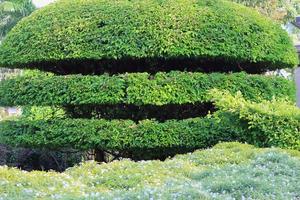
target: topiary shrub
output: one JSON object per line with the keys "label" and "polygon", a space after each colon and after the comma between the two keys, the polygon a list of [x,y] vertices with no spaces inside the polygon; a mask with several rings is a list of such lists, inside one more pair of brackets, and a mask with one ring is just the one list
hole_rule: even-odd
{"label": "topiary shrub", "polygon": [[160,72],[152,76],[147,73],[129,73],[111,76],[107,75],[95,76],[69,75],[70,76],[49,76],[21,77],[4,81],[0,84],[0,104],[7,106],[16,105],[20,106],[29,105],[53,106],[58,105],[68,105],[79,106],[88,105],[92,106],[105,104],[110,105],[120,104],[140,106],[150,105],[159,106],[174,104],[179,106],[185,104],[202,104],[210,101],[207,94],[208,91],[215,88],[230,91],[232,95],[239,91],[243,91],[244,97],[249,100],[255,101],[270,100],[274,97],[281,98],[287,98],[292,101],[295,101],[295,86],[294,82],[280,77],[267,76],[261,75],[249,75],[245,73],[233,73],[231,74],[217,73],[206,74],[197,72],[193,73],[174,71],[169,73]]}
{"label": "topiary shrub", "polygon": [[[299,128],[300,113],[297,107],[288,101],[278,100],[265,101],[258,103],[245,100],[240,94],[232,96],[227,92],[222,92],[213,90],[211,93],[215,105],[218,111],[213,114],[202,118],[198,118],[179,120],[168,120],[163,122],[159,122],[154,120],[144,120],[137,123],[131,120],[77,119],[31,119],[16,121],[8,121],[2,122],[0,129],[0,140],[8,144],[15,145],[22,145],[28,147],[42,147],[52,149],[56,149],[61,147],[85,150],[92,148],[97,149],[114,150],[120,152],[122,156],[129,156],[134,159],[142,159],[154,157],[165,158],[169,155],[186,152],[199,148],[204,148],[212,146],[220,141],[240,141],[250,143],[260,147],[268,147],[275,146],[290,149],[300,150],[300,137]],[[140,152],[148,153],[142,156]]]}
{"label": "topiary shrub", "polygon": [[118,2],[106,0],[72,1],[62,0],[35,12],[30,16],[23,20],[9,33],[0,49],[0,67],[29,67],[53,71],[60,74],[77,73],[82,73],[86,74],[107,72],[150,71],[167,71],[176,69],[199,70],[207,72],[214,71],[238,71],[259,72],[271,69],[294,67],[298,62],[296,52],[287,34],[281,27],[270,20],[260,15],[255,11],[238,4],[221,0],[204,0],[200,1],[180,0],[169,0],[165,1],[155,0],[123,0]]}
{"label": "topiary shrub", "polygon": [[[18,146],[30,146],[54,149],[65,147],[81,149],[95,149],[97,161],[105,161],[105,151],[117,156],[139,159],[152,158],[164,158],[169,155],[214,145],[219,141],[246,140],[243,134],[244,126],[231,128],[234,122],[222,121],[207,114],[216,110],[208,96],[208,90],[215,88],[229,90],[231,94],[241,90],[247,99],[257,102],[285,96],[290,100],[294,99],[294,86],[292,81],[260,75],[249,75],[244,72],[258,73],[277,68],[293,68],[298,62],[297,55],[290,39],[281,27],[246,7],[225,1],[151,0],[115,1],[101,0],[73,1],[61,0],[35,12],[30,16],[22,21],[10,32],[0,49],[0,67],[34,68],[55,73],[31,77],[26,76],[5,81],[0,83],[0,105],[45,106],[62,107],[63,117],[22,118],[14,121],[1,121],[0,132],[0,142]],[[245,71],[241,73],[223,73]]]}

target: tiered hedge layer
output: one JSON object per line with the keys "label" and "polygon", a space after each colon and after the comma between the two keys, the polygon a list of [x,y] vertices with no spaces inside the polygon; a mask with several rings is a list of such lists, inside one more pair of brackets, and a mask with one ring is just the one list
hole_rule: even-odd
{"label": "tiered hedge layer", "polygon": [[[0,135],[1,143],[31,147],[54,148],[69,147],[79,149],[101,149],[116,150],[153,149],[157,148],[161,149],[176,148],[190,149],[205,148],[220,141],[226,141],[237,140],[239,136],[235,136],[233,131],[222,127],[218,127],[216,121],[208,118],[194,118],[180,121],[172,120],[161,123],[156,121],[148,120],[141,121],[137,124],[130,120],[114,120],[110,121],[106,120],[76,119],[62,119],[46,121],[41,120],[37,121],[22,120],[18,121],[7,121],[1,122],[0,131]],[[216,130],[220,128],[223,130]]]}
{"label": "tiered hedge layer", "polygon": [[[0,67],[31,67],[54,71],[58,73],[81,72],[89,73],[101,71],[128,71],[140,69],[144,71],[151,67],[162,72],[164,67],[171,70],[177,67],[188,68],[195,66],[203,71],[212,71],[216,69],[220,71],[239,71],[244,70],[254,72],[259,72],[271,69],[295,67],[298,62],[297,54],[286,31],[272,21],[260,15],[255,11],[238,4],[221,0],[132,0],[121,0],[117,1],[105,0],[90,0],[86,1],[78,0],[61,0],[35,12],[23,20],[10,32],[0,48]],[[161,65],[162,69],[158,70]]]}
{"label": "tiered hedge layer", "polygon": [[227,90],[233,94],[240,90],[246,99],[254,101],[258,101],[262,99],[269,100],[273,97],[284,97],[294,101],[295,97],[295,89],[294,82],[279,77],[259,75],[248,75],[244,73],[225,74],[217,73],[207,74],[199,73],[177,72],[164,73],[160,72],[153,76],[146,73],[138,73],[124,74],[111,76],[107,75],[95,76],[83,76],[79,75],[59,76],[19,77],[1,82],[0,87],[0,106],[35,105],[41,106],[54,105],[70,106],[73,105],[113,105],[117,104],[146,105],[154,105],[159,106],[173,104],[199,104],[209,102],[207,95],[207,91],[214,88]]}
{"label": "tiered hedge layer", "polygon": [[[248,142],[255,145],[264,147],[275,146],[300,150],[299,123],[299,110],[290,101],[262,101],[261,103],[249,102],[242,98],[240,94],[233,96],[228,93],[217,92],[214,90],[206,94],[215,104],[219,110],[212,115],[202,118],[196,118],[180,120],[168,120],[161,122],[154,120],[143,120],[136,122],[129,120],[83,119],[69,119],[65,118],[45,120],[31,120],[22,118],[16,121],[4,121],[0,123],[0,143],[21,146],[57,149],[63,147],[69,147],[79,149],[97,149],[117,151],[126,151],[145,152],[142,150],[147,150],[159,152],[176,152],[200,148],[205,148],[221,141],[233,141]],[[275,80],[287,80],[275,78]]]}
{"label": "tiered hedge layer", "polygon": [[252,125],[252,121],[226,111],[217,114],[219,116],[210,116],[203,118],[194,118],[182,120],[169,120],[162,123],[154,120],[144,120],[137,123],[130,120],[79,119],[27,120],[24,119],[16,121],[2,121],[0,124],[0,143],[2,143],[19,146],[56,149],[63,148],[72,148],[85,150],[90,149],[97,149],[119,151],[130,150],[128,151],[141,150],[141,152],[149,150],[155,150],[161,153],[165,151],[173,150],[180,151],[202,148],[206,148],[221,141],[235,141],[246,142],[260,146],[267,147],[274,146],[300,150],[299,121],[290,117],[282,116],[274,116],[273,114],[261,113],[251,115],[257,118],[263,118],[268,119],[256,124]]}

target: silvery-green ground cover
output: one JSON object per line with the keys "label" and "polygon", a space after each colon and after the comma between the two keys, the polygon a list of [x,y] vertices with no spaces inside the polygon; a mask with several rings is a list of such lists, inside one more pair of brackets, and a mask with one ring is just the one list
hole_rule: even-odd
{"label": "silvery-green ground cover", "polygon": [[78,166],[69,169],[63,173],[34,171],[35,172],[27,172],[12,168],[0,167],[0,200],[34,199],[131,199],[226,199],[300,199],[300,152],[275,149],[259,149],[250,145],[235,143],[221,143],[211,149],[195,151],[194,153],[176,156],[163,162],[159,161],[147,161],[135,162],[128,160],[117,161],[107,164],[97,164],[93,162],[85,162]]}

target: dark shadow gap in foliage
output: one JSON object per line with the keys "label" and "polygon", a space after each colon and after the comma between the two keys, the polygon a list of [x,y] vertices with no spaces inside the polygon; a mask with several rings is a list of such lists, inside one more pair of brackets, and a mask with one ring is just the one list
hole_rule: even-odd
{"label": "dark shadow gap in foliage", "polygon": [[110,59],[102,60],[75,60],[73,59],[61,61],[56,61],[28,63],[25,67],[33,69],[37,68],[44,71],[52,72],[58,75],[80,74],[87,75],[99,75],[105,73],[112,74],[116,74],[138,72],[147,72],[151,74],[154,74],[158,72],[168,72],[176,70],[179,71],[202,72],[206,73],[219,72],[239,72],[244,71],[251,74],[260,74],[266,71],[276,69],[276,67],[272,63],[266,62],[251,63],[247,61],[241,62],[237,62],[232,59],[226,59],[222,58],[218,59],[200,58],[186,58],[164,59],[160,58],[146,59],[134,59],[129,58],[117,60]]}
{"label": "dark shadow gap in foliage", "polygon": [[[199,148],[194,148],[182,146],[183,147],[163,148],[144,149],[140,149],[138,148],[129,150],[119,151],[103,151],[107,153],[107,156],[109,156],[113,157],[113,160],[121,160],[124,158],[128,158],[134,161],[151,160],[157,160],[164,161],[169,158],[171,158],[179,154],[183,154],[190,153],[196,150],[199,150]],[[214,146],[212,144],[211,146],[207,146],[207,148]]]}
{"label": "dark shadow gap in foliage", "polygon": [[71,118],[105,119],[109,120],[118,119],[129,119],[136,122],[147,119],[155,119],[158,121],[163,122],[167,120],[174,119],[179,120],[198,117],[202,117],[207,115],[208,113],[212,113],[216,110],[212,103],[208,103],[184,104],[169,104],[160,106],[150,105],[137,106],[132,104],[101,105],[97,106],[86,105],[78,106],[64,106],[65,110]]}
{"label": "dark shadow gap in foliage", "polygon": [[84,151],[71,149],[64,149],[54,150],[44,149],[24,148],[18,147],[20,148],[0,144],[0,165],[5,165],[9,167],[15,167],[27,171],[35,171],[33,170],[48,171],[53,170],[59,172],[63,172],[68,168],[73,166],[81,162],[84,155]]}

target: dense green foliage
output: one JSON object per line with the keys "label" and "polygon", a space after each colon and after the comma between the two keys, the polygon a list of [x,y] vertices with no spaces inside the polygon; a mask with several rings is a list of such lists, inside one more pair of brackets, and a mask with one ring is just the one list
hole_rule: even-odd
{"label": "dense green foliage", "polygon": [[8,35],[0,49],[0,67],[32,67],[66,74],[71,72],[90,73],[98,73],[104,71],[125,71],[157,69],[170,70],[176,67],[181,69],[195,67],[205,71],[239,71],[244,70],[252,72],[260,72],[268,69],[287,68],[294,67],[298,62],[296,52],[288,35],[278,24],[260,15],[256,11],[238,4],[221,0],[205,0],[201,1],[179,0],[134,0],[130,1],[126,0],[117,1],[103,0],[73,1],[62,0],[37,11],[30,16],[20,22]]}
{"label": "dense green foliage", "polygon": [[274,152],[269,152],[255,158],[250,164],[237,166],[234,165],[218,169],[200,173],[193,175],[193,178],[202,183],[204,188],[209,190],[210,192],[220,194],[221,192],[225,196],[231,196],[237,199],[297,199],[299,194],[299,179],[300,171],[299,159],[292,159],[288,156],[284,154],[278,154]]}
{"label": "dense green foliage", "polygon": [[233,96],[226,92],[213,91],[211,92],[218,111],[212,115],[209,115],[203,118],[197,118],[181,120],[168,120],[161,123],[154,120],[142,120],[137,123],[131,120],[77,119],[61,119],[39,120],[22,119],[15,121],[7,121],[1,122],[0,131],[0,142],[15,145],[53,148],[70,147],[81,149],[92,149],[114,150],[145,151],[152,150],[160,153],[171,154],[179,150],[183,151],[211,146],[221,141],[234,141],[247,142],[262,147],[269,147],[274,146],[293,149],[300,150],[300,136],[299,129],[300,111],[294,104],[287,101],[281,100],[264,101],[261,103],[247,101],[239,94]]}
{"label": "dense green foliage", "polygon": [[240,93],[233,96],[226,92],[212,91],[213,100],[220,111],[219,111],[213,115],[218,116],[224,121],[228,120],[228,123],[232,123],[232,132],[235,126],[239,131],[243,126],[247,131],[244,132],[244,137],[247,138],[247,142],[260,146],[278,146],[284,148],[292,148],[300,150],[300,110],[292,103],[280,100],[264,101],[257,103],[245,100]]}
{"label": "dense green foliage", "polygon": [[163,122],[170,119],[175,120],[187,119],[190,118],[203,117],[210,113],[214,112],[216,110],[213,104],[210,101],[209,103],[183,104],[169,104],[160,106],[152,105],[147,105],[139,106],[124,104],[112,105],[90,106],[67,106],[63,107],[64,112],[66,117],[76,118],[93,119],[98,119],[100,118],[109,120],[116,119],[130,119],[136,122],[147,119],[154,119],[160,122]]}
{"label": "dense green foliage", "polygon": [[[273,76],[249,75],[242,73],[221,74],[215,71],[228,72],[244,71],[254,73],[281,68],[293,68],[299,61],[287,33],[277,24],[246,7],[224,0],[121,0],[117,1],[101,0],[61,0],[56,3],[37,11],[13,29],[0,48],[0,67],[35,68],[67,76],[59,76],[52,74],[38,74],[34,76],[24,76],[4,81],[0,85],[0,106],[26,106],[23,118],[0,122],[0,143],[17,146],[55,150],[62,148],[75,148],[79,150],[95,150],[97,160],[107,160],[100,156],[107,152],[116,157],[128,157],[136,160],[154,158],[164,159],[168,156],[214,145],[221,141],[235,141],[246,142],[262,147],[274,146],[300,150],[300,111],[293,105],[295,90],[294,82]],[[90,199],[100,196],[105,199],[117,196],[125,199],[153,197],[170,199],[227,198],[287,198],[299,197],[299,160],[285,154],[267,153],[254,158],[253,147],[246,146],[245,154],[254,159],[241,166],[227,166],[221,169],[207,169],[206,165],[195,164],[192,160],[197,153],[191,154],[188,160],[177,158],[168,162],[173,163],[162,174],[153,173],[161,178],[155,179],[150,166],[149,171],[138,164],[127,161],[125,169],[113,173],[103,179],[93,176],[93,183],[71,177],[83,173],[75,168],[66,173],[66,180],[58,184],[63,191],[53,187],[45,192],[45,197],[54,198],[66,189],[63,185],[72,179],[72,187],[79,189],[72,195]],[[0,193],[9,198],[16,198],[19,194],[26,198],[36,193],[29,183],[29,188],[16,189],[2,178],[0,169]],[[231,178],[239,175],[239,183],[227,183]],[[251,173],[258,174],[264,181],[255,181]],[[132,165],[139,168],[140,174],[129,168]],[[273,182],[276,189],[266,186],[267,182]],[[188,162],[188,170],[182,170],[182,164]],[[229,164],[232,157],[226,156],[224,163]],[[127,177],[127,169],[136,179]],[[147,179],[151,185],[139,185]],[[87,163],[88,168],[97,169],[94,165]],[[152,174],[150,179],[145,178],[146,173]],[[232,95],[241,90],[243,95]],[[286,100],[273,100],[275,96]],[[284,183],[283,179],[289,179],[289,184]],[[232,148],[244,148],[236,144]],[[30,106],[45,106],[43,109]],[[219,167],[223,164],[211,163]],[[284,169],[288,174],[280,174]],[[10,194],[11,187],[16,191]],[[283,192],[282,185],[287,186]],[[100,189],[93,193],[95,188]]]}
{"label": "dense green foliage", "polygon": [[82,119],[32,120],[7,121],[1,122],[0,133],[1,142],[13,145],[18,145],[32,147],[45,147],[50,148],[71,147],[79,149],[93,149],[122,150],[129,150],[138,149],[143,150],[150,149],[157,150],[162,149],[166,150],[174,148],[188,149],[204,148],[208,146],[216,144],[219,140],[232,140],[234,134],[230,134],[230,129],[226,132],[216,131],[214,127],[218,127],[214,120],[198,118],[178,121],[176,120],[170,120],[162,123],[152,120],[147,120],[141,121],[137,124],[130,120],[114,120],[110,121],[102,119],[98,120]]}
{"label": "dense green foliage", "polygon": [[21,77],[8,80],[1,82],[0,87],[0,105],[4,106],[21,105],[70,105],[92,105],[115,104],[152,105],[182,104],[193,103],[191,104],[209,102],[207,91],[214,88],[229,90],[233,95],[238,91],[242,91],[246,99],[254,101],[266,100],[270,100],[274,97],[285,97],[292,101],[295,99],[295,89],[294,82],[279,77],[258,75],[248,75],[244,73],[223,74],[217,73],[207,74],[199,73],[177,72],[167,73],[160,72],[153,76],[146,73],[134,73],[117,75],[111,76],[107,75],[97,76],[83,76],[79,75],[59,76],[50,76],[42,75],[34,77]]}
{"label": "dense green foliage", "polygon": [[[0,44],[6,35],[12,28],[19,21],[24,17],[29,15],[35,8],[31,0],[0,0]],[[0,81],[7,78],[8,77],[12,74],[18,73],[20,71],[15,69],[0,68]],[[0,107],[0,120],[9,117],[7,113],[5,108]],[[1,149],[0,151],[0,156],[1,154]]]}
{"label": "dense green foliage", "polygon": [[94,162],[86,162],[77,167],[71,168],[63,173],[47,172],[27,172],[5,167],[0,167],[0,195],[2,199],[17,200],[53,199],[94,200],[104,199],[106,200],[115,199],[126,200],[124,199],[145,200],[151,199],[164,200],[184,199],[186,200],[193,199],[197,200],[202,199],[277,199],[281,200],[298,198],[300,194],[300,153],[296,151],[289,151],[277,149],[258,149],[248,145],[236,143],[222,143],[211,149],[195,152],[191,154],[181,155],[163,162],[159,161],[135,162],[125,160],[99,165]]}

